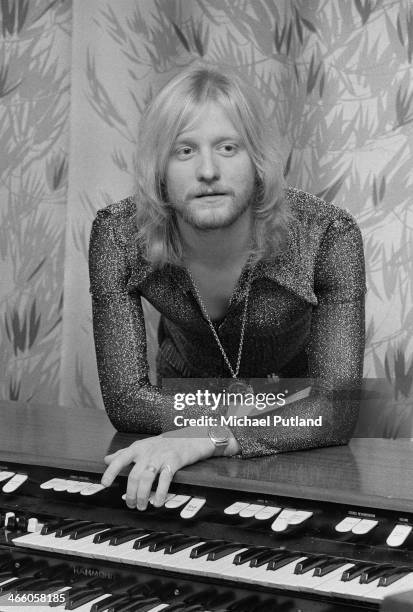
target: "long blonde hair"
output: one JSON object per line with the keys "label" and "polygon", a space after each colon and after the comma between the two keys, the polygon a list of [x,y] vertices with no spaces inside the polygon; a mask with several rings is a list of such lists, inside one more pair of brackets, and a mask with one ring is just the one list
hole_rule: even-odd
{"label": "long blonde hair", "polygon": [[175,213],[167,201],[165,177],[168,160],[177,137],[186,126],[199,108],[208,102],[214,102],[220,105],[227,114],[242,138],[256,171],[256,196],[253,205],[253,259],[268,259],[282,248],[291,215],[286,195],[281,161],[271,127],[268,123],[255,91],[232,71],[205,64],[191,66],[169,81],[151,102],[142,116],[139,130],[137,163],[136,208],[138,236],[145,258],[157,267],[170,263],[181,266],[183,251]]}

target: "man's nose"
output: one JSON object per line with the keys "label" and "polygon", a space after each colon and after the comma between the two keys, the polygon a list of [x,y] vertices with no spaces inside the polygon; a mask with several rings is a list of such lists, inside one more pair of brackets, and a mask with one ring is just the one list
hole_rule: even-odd
{"label": "man's nose", "polygon": [[202,181],[206,181],[210,182],[219,178],[220,174],[219,166],[216,160],[212,151],[205,151],[200,153],[196,170],[196,175],[198,180]]}

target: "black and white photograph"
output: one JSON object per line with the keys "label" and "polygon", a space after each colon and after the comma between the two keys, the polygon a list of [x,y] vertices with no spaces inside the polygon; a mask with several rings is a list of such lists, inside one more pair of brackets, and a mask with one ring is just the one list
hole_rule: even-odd
{"label": "black and white photograph", "polygon": [[409,0],[0,0],[0,612],[58,611],[103,612],[413,612],[413,2]]}

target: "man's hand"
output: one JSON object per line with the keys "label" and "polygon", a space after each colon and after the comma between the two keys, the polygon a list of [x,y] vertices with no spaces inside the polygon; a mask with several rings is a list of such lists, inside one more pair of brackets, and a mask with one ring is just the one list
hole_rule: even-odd
{"label": "man's hand", "polygon": [[[129,474],[126,495],[126,503],[131,508],[146,509],[154,480],[159,475],[156,493],[153,504],[158,507],[164,504],[169,487],[175,472],[185,466],[213,456],[215,447],[207,434],[207,428],[189,427],[164,433],[158,436],[148,438],[134,442],[128,447],[106,456],[104,460],[108,466],[103,475],[101,481],[104,486],[110,486],[120,471],[131,463],[135,464]],[[238,450],[238,444],[233,437],[228,446],[228,455],[235,454]]]}

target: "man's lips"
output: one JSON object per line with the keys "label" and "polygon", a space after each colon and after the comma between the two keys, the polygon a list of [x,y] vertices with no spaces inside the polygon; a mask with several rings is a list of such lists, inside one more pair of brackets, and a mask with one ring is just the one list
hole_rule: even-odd
{"label": "man's lips", "polygon": [[200,194],[196,196],[195,197],[199,199],[205,198],[218,197],[227,195],[227,193],[225,192],[214,192],[212,193]]}
{"label": "man's lips", "polygon": [[188,199],[198,199],[207,198],[220,197],[225,196],[232,195],[232,192],[229,190],[221,189],[223,190],[217,189],[213,190],[196,192],[191,192]]}

